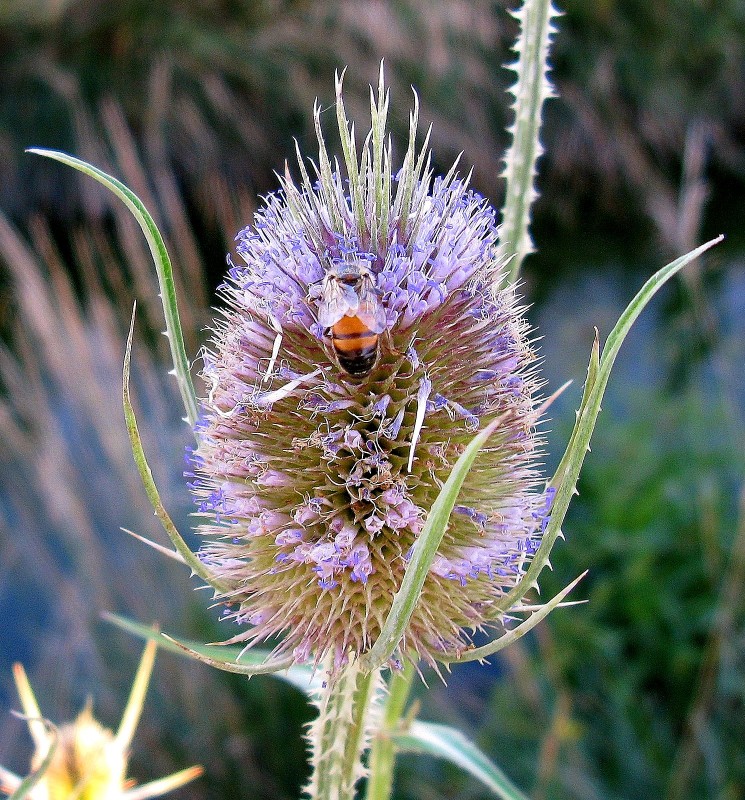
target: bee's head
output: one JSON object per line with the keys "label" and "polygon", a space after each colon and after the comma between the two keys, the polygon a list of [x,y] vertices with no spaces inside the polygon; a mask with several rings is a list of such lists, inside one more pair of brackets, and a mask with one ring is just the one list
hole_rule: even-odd
{"label": "bee's head", "polygon": [[366,262],[356,260],[352,261],[346,261],[335,266],[333,270],[333,274],[338,282],[348,286],[357,287],[363,278],[370,278],[372,274]]}

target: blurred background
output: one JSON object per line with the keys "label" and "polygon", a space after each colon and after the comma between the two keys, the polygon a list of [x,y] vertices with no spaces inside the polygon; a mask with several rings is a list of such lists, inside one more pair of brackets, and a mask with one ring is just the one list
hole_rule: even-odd
{"label": "blurred background", "polygon": [[[293,137],[313,155],[312,104],[318,96],[333,147],[333,71],[348,65],[345,100],[359,131],[368,123],[368,88],[383,57],[392,96],[391,125],[400,154],[414,85],[421,100],[422,131],[431,123],[435,162],[444,171],[461,150],[477,189],[501,205],[500,159],[507,144],[510,45],[517,31],[507,3],[482,0],[119,0],[1,0],[0,22],[0,763],[23,774],[32,748],[23,724],[8,713],[17,706],[9,667],[24,662],[46,715],[56,723],[71,719],[91,693],[99,719],[116,726],[142,645],[99,618],[111,610],[188,637],[210,641],[226,636],[184,570],[120,531],[120,526],[163,541],[133,466],[122,418],[120,388],[124,336],[134,297],[139,307],[133,374],[139,420],[150,461],[166,505],[184,532],[191,506],[182,473],[187,431],[168,362],[154,271],[137,223],[103,188],[65,167],[22,152],[29,145],[67,150],[119,176],[143,199],[162,229],[175,264],[188,352],[197,354],[231,242],[293,154]],[[525,263],[523,292],[537,333],[549,390],[571,378],[573,385],[551,410],[546,462],[549,473],[563,451],[579,400],[595,325],[603,338],[644,279],[661,265],[721,231],[728,239],[665,290],[638,322],[620,355],[575,499],[543,585],[546,597],[588,568],[580,593],[589,604],[559,612],[488,667],[456,666],[445,687],[433,676],[421,694],[424,717],[461,726],[535,800],[745,798],[745,524],[742,506],[745,394],[745,4],[740,0],[578,0],[566,3],[553,50],[554,80],[560,96],[547,105],[534,232],[538,252]],[[133,751],[131,774],[142,782],[196,762],[206,765],[205,777],[179,792],[183,798],[296,798],[306,772],[301,730],[311,713],[299,692],[271,676],[246,681],[163,652]],[[404,757],[397,771],[396,798],[482,798],[487,792],[454,769],[421,757]]]}

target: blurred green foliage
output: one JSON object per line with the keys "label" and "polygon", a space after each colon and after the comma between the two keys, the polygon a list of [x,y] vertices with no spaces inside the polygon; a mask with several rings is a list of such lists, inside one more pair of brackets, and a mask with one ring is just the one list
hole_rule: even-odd
{"label": "blurred green foliage", "polygon": [[[745,464],[742,453],[726,435],[728,420],[712,397],[685,396],[675,400],[636,389],[631,420],[601,419],[597,433],[601,454],[589,457],[566,531],[567,543],[555,550],[554,569],[562,578],[589,565],[590,573],[581,591],[588,605],[552,615],[533,648],[511,662],[522,677],[497,685],[481,736],[492,743],[504,764],[520,765],[523,785],[537,787],[536,797],[569,798],[742,797],[745,790],[745,702],[742,639],[745,605],[741,570],[745,549],[744,520],[738,518],[738,501]],[[740,583],[729,607],[720,594],[734,565],[739,523]],[[691,770],[681,790],[675,783],[680,769]],[[544,581],[546,593],[561,587],[559,578]]]}

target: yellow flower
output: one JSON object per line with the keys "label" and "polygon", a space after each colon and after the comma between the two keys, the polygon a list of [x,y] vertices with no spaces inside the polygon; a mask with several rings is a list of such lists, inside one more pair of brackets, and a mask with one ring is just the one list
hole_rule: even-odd
{"label": "yellow flower", "polygon": [[42,717],[37,701],[22,665],[15,663],[13,670],[17,691],[35,748],[31,763],[31,775],[24,780],[0,765],[0,790],[9,793],[16,792],[23,783],[28,800],[144,800],[160,796],[187,783],[203,773],[202,766],[195,766],[137,787],[126,776],[128,755],[136,727],[139,720],[152,671],[156,647],[152,641],[145,648],[117,733],[105,728],[93,718],[92,705],[89,701],[76,719],[57,728]]}

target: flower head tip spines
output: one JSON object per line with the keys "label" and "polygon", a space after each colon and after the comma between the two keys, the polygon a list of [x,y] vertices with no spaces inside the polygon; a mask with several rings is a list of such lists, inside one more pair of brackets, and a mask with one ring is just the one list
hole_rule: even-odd
{"label": "flower head tip spines", "polygon": [[239,233],[222,295],[228,306],[215,326],[211,350],[205,354],[204,375],[211,392],[203,403],[192,483],[201,517],[202,561],[227,585],[225,617],[242,626],[231,642],[276,640],[277,650],[301,661],[333,655],[338,664],[371,648],[384,622],[427,513],[454,464],[477,429],[499,416],[503,421],[471,470],[400,647],[431,662],[469,646],[469,631],[495,622],[494,604],[517,583],[534,551],[547,513],[545,497],[536,493],[534,394],[539,386],[525,324],[511,292],[497,293],[491,288],[501,265],[494,210],[452,170],[444,177],[432,177],[427,150],[415,151],[416,112],[412,113],[411,138],[401,169],[396,172],[385,127],[388,99],[382,83],[372,106],[373,124],[358,161],[355,141],[343,109],[339,81],[337,108],[347,178],[328,156],[317,114],[320,151],[315,183],[300,157],[300,185],[285,176],[281,191],[268,197],[251,225]]}

